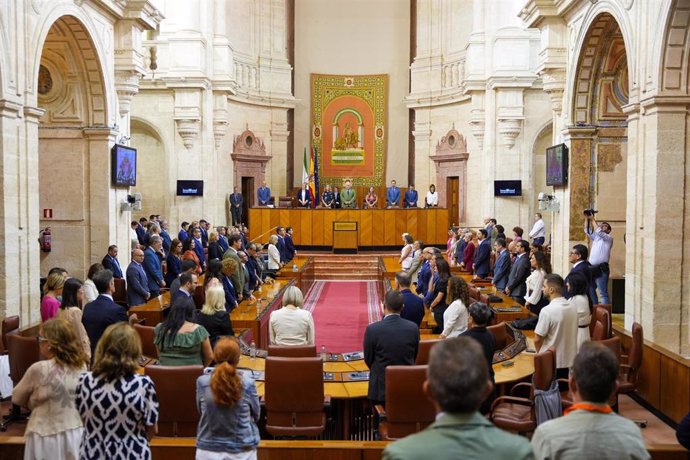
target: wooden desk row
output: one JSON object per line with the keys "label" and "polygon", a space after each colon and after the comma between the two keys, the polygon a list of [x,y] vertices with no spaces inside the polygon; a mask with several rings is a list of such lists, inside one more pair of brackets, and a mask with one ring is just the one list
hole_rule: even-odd
{"label": "wooden desk row", "polygon": [[249,212],[250,240],[259,238],[261,243],[266,243],[269,235],[275,233],[275,226],[290,226],[294,228],[293,242],[299,246],[332,247],[334,242],[333,237],[333,222],[356,222],[358,229],[358,239],[357,243],[359,247],[402,246],[401,234],[406,232],[428,244],[446,245],[449,224],[448,210],[443,208],[425,209],[354,210],[260,208],[251,208]]}

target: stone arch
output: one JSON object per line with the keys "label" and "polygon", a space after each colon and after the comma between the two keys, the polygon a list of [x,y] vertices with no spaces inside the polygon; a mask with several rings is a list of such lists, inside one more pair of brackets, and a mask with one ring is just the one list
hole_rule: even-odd
{"label": "stone arch", "polygon": [[658,62],[659,73],[658,78],[659,83],[658,88],[659,93],[666,95],[690,95],[690,3],[676,0],[672,0],[667,11],[667,15],[663,32],[663,39]]}

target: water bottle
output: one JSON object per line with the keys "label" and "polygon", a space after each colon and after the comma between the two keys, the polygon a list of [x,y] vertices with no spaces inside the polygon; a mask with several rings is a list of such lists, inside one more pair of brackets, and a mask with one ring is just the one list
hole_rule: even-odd
{"label": "water bottle", "polygon": [[250,345],[250,359],[255,359],[257,354],[257,351],[256,344],[253,340]]}
{"label": "water bottle", "polygon": [[322,345],[320,349],[320,354],[322,361],[324,361],[325,362],[327,358],[327,350],[325,345]]}
{"label": "water bottle", "polygon": [[297,264],[295,263],[293,263],[292,267],[292,271],[295,272],[297,272]]}

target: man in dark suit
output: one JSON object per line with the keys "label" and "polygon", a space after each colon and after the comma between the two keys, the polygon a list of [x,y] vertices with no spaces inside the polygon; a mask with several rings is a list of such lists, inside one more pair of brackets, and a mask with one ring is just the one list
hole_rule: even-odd
{"label": "man in dark suit", "polygon": [[201,234],[201,239],[203,247],[206,248],[208,247],[208,229],[210,228],[210,224],[204,219],[199,220],[199,227]]}
{"label": "man in dark suit", "polygon": [[123,278],[123,273],[121,267],[117,258],[118,252],[118,248],[115,244],[108,247],[108,253],[103,257],[102,264],[105,269],[109,269],[113,274],[114,278]]}
{"label": "man in dark suit", "polygon": [[242,213],[243,197],[239,191],[237,186],[234,186],[232,195],[230,193],[229,199],[231,211],[232,225],[237,226],[242,222]]}
{"label": "man in dark suit", "polygon": [[296,248],[295,248],[292,236],[294,231],[292,227],[286,227],[286,232],[284,237],[285,247],[285,254],[288,262],[292,260],[296,254]]}
{"label": "man in dark suit", "polygon": [[422,298],[411,292],[410,288],[411,284],[410,275],[406,272],[398,272],[395,276],[397,285],[396,289],[403,295],[403,308],[400,314],[401,317],[414,323],[419,327],[424,317],[425,312]]}
{"label": "man in dark suit", "polygon": [[276,232],[278,237],[278,241],[276,245],[280,255],[281,263],[286,263],[287,259],[285,239],[285,235],[286,235],[284,227],[278,226]]}
{"label": "man in dark suit", "polygon": [[237,264],[237,268],[232,275],[231,279],[237,300],[239,302],[243,299],[243,295],[245,282],[245,276],[241,260],[238,251],[240,250],[242,242],[240,234],[234,233],[229,238],[229,243],[230,247],[223,257],[223,259],[230,258],[234,260]]}
{"label": "man in dark suit", "polygon": [[569,253],[569,262],[573,265],[571,270],[565,280],[566,287],[564,290],[563,296],[567,299],[571,299],[572,294],[568,288],[567,288],[570,275],[577,272],[581,272],[585,277],[587,281],[588,291],[589,293],[589,287],[592,286],[591,265],[587,259],[589,254],[588,249],[585,245],[578,244],[573,246],[573,247]]}
{"label": "man in dark suit", "polygon": [[171,305],[179,298],[189,298],[193,297],[194,292],[197,285],[197,278],[196,274],[188,272],[184,272],[178,277],[180,285],[179,289],[176,290],[175,294],[171,296]]}
{"label": "man in dark suit", "polygon": [[[125,309],[125,308],[115,303],[112,297],[115,287],[113,274],[108,270],[102,270],[93,275],[93,281],[100,295],[93,301],[85,305],[83,311],[82,322],[89,338],[91,347],[91,355],[94,356],[96,347],[98,342],[106,328],[112,324],[123,321],[129,321]],[[132,314],[129,318],[130,323],[136,322],[138,319],[136,314]]]}
{"label": "man in dark suit", "polygon": [[515,301],[521,305],[525,305],[526,284],[526,280],[530,273],[529,250],[529,242],[525,240],[520,240],[516,246],[517,256],[511,268],[506,287],[504,291],[506,295],[511,296]]}
{"label": "man in dark suit", "polygon": [[143,265],[146,273],[148,283],[148,287],[151,297],[156,297],[160,295],[161,288],[166,286],[163,276],[161,261],[159,254],[162,249],[162,238],[158,235],[152,235],[150,238],[150,245],[144,252],[145,256]]}
{"label": "man in dark suit", "polygon": [[425,247],[422,251],[421,257],[423,261],[418,273],[416,292],[424,297],[427,294],[429,282],[432,275],[430,260],[433,255],[433,247]]}
{"label": "man in dark suit", "polygon": [[215,229],[217,230],[218,238],[218,243],[223,251],[223,253],[229,249],[229,245],[226,234],[226,227],[222,226],[219,226]]}
{"label": "man in dark suit", "polygon": [[403,295],[399,292],[392,290],[386,294],[384,305],[384,318],[380,321],[371,324],[366,328],[363,345],[365,362],[370,370],[368,397],[374,404],[385,404],[385,370],[388,365],[413,365],[417,356],[419,341],[419,328],[410,321],[401,318],[400,313],[403,307],[404,300]]}
{"label": "man in dark suit", "polygon": [[135,231],[136,231],[139,242],[139,244],[143,246],[145,243],[146,228],[148,224],[148,220],[144,217],[139,218],[139,224],[136,228]]}
{"label": "man in dark suit", "polygon": [[126,270],[127,292],[128,305],[131,306],[143,305],[150,297],[150,293],[148,289],[148,281],[142,264],[144,260],[144,252],[140,249],[135,249],[132,254],[132,261]]}
{"label": "man in dark suit", "polygon": [[486,229],[479,229],[478,234],[479,243],[473,265],[474,270],[477,277],[482,279],[488,276],[490,269],[491,241],[488,238],[488,233]]}
{"label": "man in dark suit", "polygon": [[161,220],[160,225],[161,230],[160,235],[162,239],[163,243],[163,248],[166,254],[169,252],[171,246],[172,240],[168,232],[169,223],[165,220]]}
{"label": "man in dark suit", "polygon": [[191,237],[195,240],[195,244],[194,250],[199,260],[202,271],[206,271],[206,260],[202,237],[200,228],[198,227],[193,229]]}
{"label": "man in dark suit", "polygon": [[500,291],[504,290],[507,284],[511,266],[511,261],[510,254],[506,247],[506,243],[504,239],[498,238],[495,243],[495,248],[497,255],[496,261],[494,265],[494,275],[491,283]]}

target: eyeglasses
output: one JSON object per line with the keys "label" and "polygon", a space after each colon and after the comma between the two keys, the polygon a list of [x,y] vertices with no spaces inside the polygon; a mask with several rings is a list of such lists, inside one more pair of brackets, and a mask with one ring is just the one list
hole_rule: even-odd
{"label": "eyeglasses", "polygon": [[36,338],[39,343],[43,342],[47,342],[48,340],[47,338],[40,335],[37,335]]}

